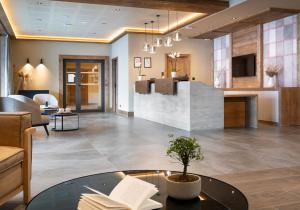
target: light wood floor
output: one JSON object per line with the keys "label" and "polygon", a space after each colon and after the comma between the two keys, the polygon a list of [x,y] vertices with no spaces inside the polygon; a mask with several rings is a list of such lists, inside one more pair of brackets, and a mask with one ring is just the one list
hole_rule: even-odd
{"label": "light wood floor", "polygon": [[[300,127],[280,127],[265,125],[261,125],[259,129],[229,129],[214,131],[201,131],[192,133],[136,118],[126,118],[111,114],[89,113],[80,115],[80,130],[72,132],[56,132],[50,131],[50,136],[46,137],[43,128],[39,128],[34,136],[33,153],[32,193],[35,195],[53,185],[69,179],[91,174],[120,170],[151,169],[181,170],[181,166],[172,162],[166,155],[166,150],[168,146],[168,134],[196,136],[202,146],[205,157],[203,161],[192,163],[189,168],[190,172],[216,177],[232,184],[244,192],[249,201],[251,210],[300,210]],[[0,210],[22,210],[22,196],[18,195],[0,208]]]}

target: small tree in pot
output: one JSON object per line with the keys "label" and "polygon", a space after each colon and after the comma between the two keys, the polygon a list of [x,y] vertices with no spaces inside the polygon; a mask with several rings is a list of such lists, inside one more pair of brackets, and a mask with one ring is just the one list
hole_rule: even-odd
{"label": "small tree in pot", "polygon": [[202,152],[201,147],[197,141],[197,139],[193,137],[188,137],[182,136],[175,138],[170,134],[171,139],[169,143],[170,145],[167,151],[167,155],[172,158],[180,162],[183,166],[183,172],[180,174],[175,174],[167,177],[167,187],[168,195],[175,198],[180,199],[190,199],[194,198],[198,196],[201,190],[201,181],[199,176],[193,175],[187,173],[187,169],[191,162],[195,160],[202,160],[204,157]]}

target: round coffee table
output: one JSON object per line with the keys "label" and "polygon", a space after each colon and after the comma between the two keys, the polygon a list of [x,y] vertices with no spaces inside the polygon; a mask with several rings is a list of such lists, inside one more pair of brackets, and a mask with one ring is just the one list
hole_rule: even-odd
{"label": "round coffee table", "polygon": [[165,175],[169,173],[168,171],[160,170],[144,170],[140,171],[124,171],[104,173],[87,176],[74,179],[56,185],[42,192],[33,198],[26,208],[26,210],[76,210],[81,193],[93,193],[83,186],[88,186],[105,194],[109,194],[113,189],[125,175],[130,175],[135,176],[153,184],[159,189],[159,193],[151,198],[162,203],[164,207],[160,210],[248,210],[248,203],[246,198],[243,193],[236,188],[222,181],[206,176],[201,176],[202,187],[202,191],[199,196],[199,198],[187,201],[182,201],[173,199],[167,196],[166,191]]}
{"label": "round coffee table", "polygon": [[[56,113],[51,116],[54,118],[54,128],[51,129],[54,131],[71,131],[78,130],[79,128],[79,114],[75,113],[71,113],[73,112],[69,113]],[[68,128],[64,128],[64,118],[74,117],[72,116],[77,116],[77,127],[75,128],[70,128],[72,129]],[[57,118],[61,118],[61,127],[59,130],[57,127]]]}

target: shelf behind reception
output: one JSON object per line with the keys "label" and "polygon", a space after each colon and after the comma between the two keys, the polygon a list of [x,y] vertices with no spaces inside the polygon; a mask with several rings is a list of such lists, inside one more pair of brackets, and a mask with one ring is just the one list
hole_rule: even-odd
{"label": "shelf behind reception", "polygon": [[134,103],[135,117],[138,117],[166,125],[190,131],[194,130],[215,129],[224,129],[224,94],[223,90],[217,89],[200,82],[192,81],[181,81],[177,83],[177,91],[176,95],[165,95],[155,92],[155,83],[151,84],[151,94],[145,94],[135,93],[134,98]]}

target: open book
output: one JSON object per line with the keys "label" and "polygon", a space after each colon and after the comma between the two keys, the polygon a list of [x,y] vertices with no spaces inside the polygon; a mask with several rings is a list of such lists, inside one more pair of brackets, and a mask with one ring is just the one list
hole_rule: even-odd
{"label": "open book", "polygon": [[163,204],[150,199],[154,195],[159,191],[154,185],[131,176],[127,176],[122,179],[118,185],[112,191],[109,196],[106,195],[97,191],[96,190],[97,194],[82,194],[81,198],[78,205],[78,210],[148,210],[161,208]]}

